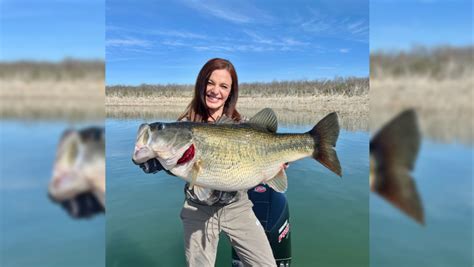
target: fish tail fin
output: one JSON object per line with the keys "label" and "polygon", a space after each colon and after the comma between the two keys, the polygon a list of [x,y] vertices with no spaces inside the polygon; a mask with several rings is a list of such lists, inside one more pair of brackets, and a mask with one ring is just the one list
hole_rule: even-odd
{"label": "fish tail fin", "polygon": [[338,117],[335,111],[325,117],[314,126],[312,130],[308,132],[311,135],[315,142],[315,148],[313,152],[313,158],[329,169],[335,173],[342,178],[342,172],[340,164],[335,150],[333,149],[335,148],[339,133],[339,129]]}
{"label": "fish tail fin", "polygon": [[[371,182],[371,190],[375,192],[387,200],[420,223],[424,225],[424,215],[420,197],[419,197],[415,182],[410,174],[414,167],[419,149],[421,138],[416,118],[416,114],[414,110],[410,109],[401,113],[384,126],[373,138],[370,143],[370,152],[375,159],[377,165],[370,168],[374,168],[375,176]],[[375,165],[375,162],[370,163]]]}
{"label": "fish tail fin", "polygon": [[413,109],[408,109],[401,113],[385,125],[372,139],[370,143],[370,152],[385,156],[380,158],[393,165],[405,168],[409,170],[413,170],[419,149],[421,137],[417,123],[416,114]]}

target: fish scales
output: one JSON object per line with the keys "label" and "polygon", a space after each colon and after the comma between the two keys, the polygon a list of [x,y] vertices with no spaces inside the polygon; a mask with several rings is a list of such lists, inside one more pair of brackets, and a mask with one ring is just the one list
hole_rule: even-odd
{"label": "fish scales", "polygon": [[192,128],[196,150],[200,151],[197,157],[201,162],[202,169],[197,178],[196,185],[214,184],[219,186],[221,190],[225,190],[229,188],[245,188],[257,178],[263,181],[272,178],[280,170],[282,165],[286,162],[293,161],[306,156],[310,156],[315,146],[313,138],[308,134],[279,134],[271,133],[245,125],[224,125],[220,126],[197,125]]}

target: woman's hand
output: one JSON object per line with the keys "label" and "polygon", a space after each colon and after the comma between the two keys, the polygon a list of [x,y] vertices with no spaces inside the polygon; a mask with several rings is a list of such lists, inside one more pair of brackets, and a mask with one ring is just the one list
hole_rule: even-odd
{"label": "woman's hand", "polygon": [[151,159],[146,162],[139,165],[145,173],[155,173],[159,171],[163,170],[163,168],[161,164],[158,160],[154,158],[155,159]]}

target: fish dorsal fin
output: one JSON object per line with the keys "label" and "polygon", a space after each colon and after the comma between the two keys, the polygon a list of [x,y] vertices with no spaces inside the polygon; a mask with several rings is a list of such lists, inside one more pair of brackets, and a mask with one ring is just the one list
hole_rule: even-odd
{"label": "fish dorsal fin", "polygon": [[266,183],[272,188],[276,191],[282,193],[286,191],[288,186],[287,180],[287,176],[283,168],[282,168],[275,177],[268,181]]}
{"label": "fish dorsal fin", "polygon": [[236,123],[232,119],[228,117],[225,114],[223,115],[216,121],[214,122],[217,124],[231,124]]}
{"label": "fish dorsal fin", "polygon": [[276,133],[278,127],[278,123],[277,118],[273,110],[269,108],[265,108],[260,111],[249,120],[248,123],[262,127],[266,129],[271,132]]}

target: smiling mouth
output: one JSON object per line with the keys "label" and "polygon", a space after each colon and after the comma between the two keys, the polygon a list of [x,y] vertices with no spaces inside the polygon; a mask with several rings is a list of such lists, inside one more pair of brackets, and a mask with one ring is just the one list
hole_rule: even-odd
{"label": "smiling mouth", "polygon": [[217,102],[222,100],[222,98],[210,95],[206,95],[207,100],[210,102]]}

